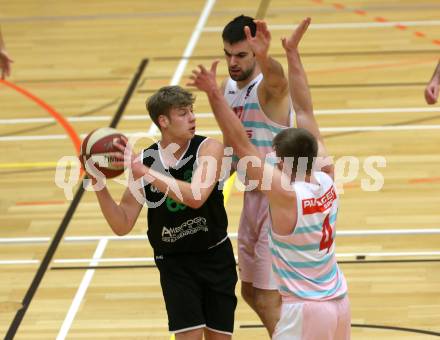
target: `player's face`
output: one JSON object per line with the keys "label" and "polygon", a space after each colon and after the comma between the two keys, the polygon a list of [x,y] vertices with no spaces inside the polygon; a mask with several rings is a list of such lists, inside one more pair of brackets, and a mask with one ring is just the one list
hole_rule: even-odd
{"label": "player's face", "polygon": [[196,121],[195,116],[193,112],[193,105],[170,109],[169,117],[170,123],[168,127],[168,132],[177,138],[181,138],[190,139],[194,136],[196,127],[195,123]]}
{"label": "player's face", "polygon": [[223,42],[224,46],[224,51],[229,73],[231,78],[236,81],[244,81],[249,79],[253,75],[256,65],[256,60],[254,54],[246,40],[232,44],[225,41]]}

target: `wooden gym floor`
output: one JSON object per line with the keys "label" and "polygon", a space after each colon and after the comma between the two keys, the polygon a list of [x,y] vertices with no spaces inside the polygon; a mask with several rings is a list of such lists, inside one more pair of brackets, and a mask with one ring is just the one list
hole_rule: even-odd
{"label": "wooden gym floor", "polygon": [[[136,149],[149,145],[155,132],[144,108],[145,99],[162,85],[185,84],[188,76],[197,63],[210,64],[214,58],[222,58],[221,27],[240,13],[255,16],[259,5],[251,0],[126,1],[44,1],[40,0],[12,1],[0,0],[0,22],[8,50],[14,61],[11,77],[0,84],[0,251],[0,335],[14,334],[16,339],[169,339],[165,310],[160,290],[158,274],[151,261],[152,251],[145,238],[146,216],[144,211],[129,238],[119,239],[113,235],[102,216],[93,192],[75,197],[78,187],[78,167],[67,162],[75,157],[79,138],[93,129],[109,125],[118,111],[122,116],[116,127],[133,138],[138,131],[145,134],[136,144]],[[423,98],[424,87],[431,76],[440,54],[440,4],[435,0],[356,1],[346,0],[337,3],[326,0],[272,0],[263,11],[272,31],[271,54],[285,64],[279,39],[304,17],[312,16],[312,24],[301,45],[304,64],[309,76],[316,113],[330,151],[338,162],[340,183],[344,184],[338,224],[338,256],[348,281],[352,308],[352,339],[431,339],[440,333],[440,179],[438,171],[440,164],[440,105],[428,107]],[[267,339],[266,333],[256,316],[240,298],[236,316],[235,339]],[[197,93],[198,132],[217,138],[221,137],[204,94]],[[231,232],[236,234],[243,193],[232,186],[227,203]],[[368,164],[372,164],[385,180],[380,190],[370,191],[377,182],[372,179]],[[119,198],[125,186],[121,181],[110,181],[111,192]],[[219,70],[219,80],[227,75],[227,70],[223,61]],[[16,314],[24,300],[29,305],[24,314]],[[40,283],[32,283],[37,273],[44,274]]]}

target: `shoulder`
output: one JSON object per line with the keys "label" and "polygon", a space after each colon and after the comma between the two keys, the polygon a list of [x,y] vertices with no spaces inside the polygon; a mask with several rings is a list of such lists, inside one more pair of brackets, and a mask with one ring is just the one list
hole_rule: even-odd
{"label": "shoulder", "polygon": [[224,95],[227,85],[228,87],[229,81],[229,79],[231,78],[224,78],[220,86],[222,92]]}
{"label": "shoulder", "polygon": [[198,152],[198,156],[212,156],[218,158],[218,156],[222,157],[224,148],[224,145],[219,141],[215,139],[207,137],[202,137],[205,138],[201,141]]}
{"label": "shoulder", "polygon": [[326,184],[333,185],[334,183],[334,181],[332,177],[327,173],[323,171],[316,171],[314,174],[314,175],[318,180],[320,184]]}

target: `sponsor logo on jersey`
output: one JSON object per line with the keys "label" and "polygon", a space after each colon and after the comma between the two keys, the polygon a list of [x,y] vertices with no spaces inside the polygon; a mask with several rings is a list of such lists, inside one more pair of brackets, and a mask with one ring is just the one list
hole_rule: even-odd
{"label": "sponsor logo on jersey", "polygon": [[257,83],[257,81],[255,81],[255,82],[251,84],[248,88],[246,92],[245,98],[244,98],[245,100],[249,97],[250,93],[254,87]]}
{"label": "sponsor logo on jersey", "polygon": [[179,226],[174,228],[168,228],[164,226],[162,228],[162,241],[164,242],[173,243],[189,235],[192,235],[198,232],[208,232],[208,228],[206,218],[199,216],[188,220],[184,222]]}
{"label": "sponsor logo on jersey", "polygon": [[303,199],[302,204],[303,214],[306,215],[317,213],[321,213],[325,211],[331,207],[334,201],[337,197],[336,192],[334,186],[331,186],[329,190],[325,194],[318,198]]}

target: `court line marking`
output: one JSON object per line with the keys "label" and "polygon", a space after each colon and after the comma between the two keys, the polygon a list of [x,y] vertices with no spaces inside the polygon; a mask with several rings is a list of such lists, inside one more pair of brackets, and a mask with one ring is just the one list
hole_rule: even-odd
{"label": "court line marking", "polygon": [[[395,235],[427,235],[440,234],[440,228],[415,228],[411,229],[377,229],[373,230],[369,229],[365,230],[348,230],[336,231],[337,237],[362,236],[372,236]],[[91,241],[95,242],[104,239],[114,241],[125,241],[144,240],[148,240],[147,235],[129,235],[123,236],[109,235],[111,236],[103,235],[92,235],[88,236],[68,236],[63,239],[66,242],[86,242]],[[0,244],[11,244],[34,243],[42,243],[50,241],[51,237],[18,237],[12,238],[6,237],[8,238],[0,238]],[[231,232],[227,234],[231,239],[235,239],[238,235],[237,232]]]}
{"label": "court line marking", "polygon": [[35,264],[39,264],[40,262],[40,260],[32,259],[28,260],[2,260],[0,261],[0,265],[22,265]]}
{"label": "court line marking", "polygon": [[[186,47],[181,59],[175,72],[169,85],[178,85],[181,79],[190,58],[197,43],[212,9],[214,6],[216,0],[207,0],[198,21],[194,30]],[[152,123],[148,131],[149,135],[155,135],[159,130],[155,123]]]}
{"label": "court line marking", "polygon": [[[154,262],[154,257],[143,257],[121,258],[95,258],[95,254],[92,259],[87,258],[65,259],[56,259],[52,262],[55,264],[75,264],[88,263],[92,266],[96,266],[100,263],[121,263],[134,262],[138,263],[141,262],[150,263]],[[440,256],[440,251],[411,251],[407,252],[369,252],[347,253],[336,253],[336,258],[355,258],[359,256],[370,257],[411,257],[436,256]],[[32,264],[38,264],[40,260],[0,260],[0,265],[9,265]],[[86,280],[86,274],[84,277],[75,299],[83,298],[85,291],[78,294],[84,281],[85,288],[82,288],[82,290],[86,289],[93,275],[94,274],[88,274],[92,276]],[[75,308],[79,307],[78,300],[75,303]],[[107,240],[100,240],[103,242]],[[94,270],[93,268],[88,270]]]}
{"label": "court line marking", "polygon": [[[93,277],[96,269],[88,269],[85,274],[77,291],[71,305],[65,318],[58,334],[56,340],[64,340],[68,333],[82,301]],[[104,252],[107,245],[108,239],[101,239],[98,244],[92,259],[90,261],[90,266],[96,266],[99,262]]]}
{"label": "court line marking", "polygon": [[224,185],[223,191],[224,199],[224,204],[225,206],[228,202],[232,192],[236,178],[237,173],[235,171],[226,181]]}
{"label": "court line marking", "polygon": [[[354,132],[387,131],[397,131],[420,130],[436,130],[440,129],[440,125],[433,124],[431,125],[408,125],[386,126],[357,126],[335,127],[320,127],[320,132]],[[0,142],[32,141],[62,140],[67,139],[66,135],[55,134],[53,135],[40,135],[18,136],[8,136],[0,137]],[[144,137],[149,138],[160,135],[159,131],[153,134],[146,132],[127,132],[121,131],[128,137],[137,137],[141,138]],[[221,130],[197,130],[196,133],[207,136],[218,136],[222,135]],[[80,136],[83,138],[88,134],[81,134]]]}
{"label": "court line marking", "polygon": [[[355,14],[365,17],[368,16],[377,23],[384,24],[389,23],[388,19],[381,16],[376,16],[373,14],[368,13],[365,9],[349,7],[341,3],[329,3],[322,0],[312,0],[314,3],[326,6],[331,6],[338,10],[350,11]],[[408,26],[413,26],[414,21],[407,22],[392,22],[394,28],[402,31],[407,30]],[[428,36],[424,32],[414,31],[413,35],[418,38],[425,38]],[[434,44],[440,45],[440,39],[435,39],[430,41]],[[437,25],[435,21],[430,24],[430,26]]]}
{"label": "court line marking", "polygon": [[12,83],[5,80],[0,79],[0,83],[1,83],[17,92],[35,103],[43,109],[53,117],[65,131],[74,145],[74,147],[78,155],[80,152],[81,141],[75,130],[63,116],[59,113],[51,106],[44,101],[27,90]]}
{"label": "court line marking", "polygon": [[[395,27],[399,25],[410,26],[440,26],[440,20],[423,20],[421,21],[401,21],[389,22],[391,21],[383,22],[371,22],[341,23],[310,23],[309,29],[323,30],[336,29],[345,29],[349,28],[353,29],[374,28],[391,27]],[[274,31],[277,30],[292,30],[299,25],[291,23],[293,24],[278,24],[268,25],[270,30]],[[219,26],[208,26],[204,28],[204,32],[222,32],[223,27]]]}
{"label": "court line marking", "polygon": [[[340,115],[363,114],[373,114],[396,113],[421,113],[440,112],[440,108],[434,107],[430,108],[422,107],[418,108],[414,107],[412,108],[372,108],[350,109],[337,109],[315,110],[315,115]],[[22,119],[10,118],[0,119],[0,125],[32,124],[33,123],[48,123],[55,122],[55,119],[51,118],[42,118],[20,118]],[[83,122],[92,122],[107,121],[111,119],[111,116],[97,116],[95,117],[65,117],[70,122],[80,123]],[[129,115],[123,116],[122,120],[129,121],[140,121],[151,120],[149,116],[144,114],[145,115]],[[213,112],[204,112],[202,113],[195,113],[196,119],[214,118]]]}
{"label": "court line marking", "polygon": [[[16,311],[16,313],[7,331],[6,336],[7,339],[12,339],[15,335],[35,295],[59,244],[78,205],[84,193],[84,189],[81,185],[76,192],[74,197],[53,237],[48,249],[45,253],[42,261],[22,301],[22,307]],[[109,127],[116,127],[121,115],[122,115],[129,100],[142,73],[148,62],[148,59],[143,59],[139,65],[137,70],[113,119]]]}

